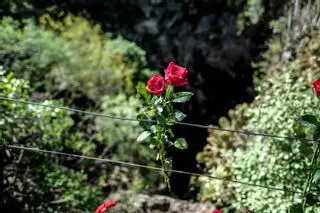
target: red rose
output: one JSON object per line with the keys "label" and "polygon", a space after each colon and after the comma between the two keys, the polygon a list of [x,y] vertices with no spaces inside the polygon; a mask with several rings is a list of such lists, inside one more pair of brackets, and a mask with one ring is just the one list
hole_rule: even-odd
{"label": "red rose", "polygon": [[172,62],[170,62],[168,66],[165,70],[165,81],[173,87],[184,86],[188,84],[187,76],[188,72],[189,71],[185,68],[177,65]]}
{"label": "red rose", "polygon": [[221,213],[221,211],[219,210],[213,210],[212,213]]}
{"label": "red rose", "polygon": [[118,203],[114,202],[116,201],[110,200],[108,201],[107,201],[99,206],[95,211],[95,213],[102,213],[109,209],[113,207]]}
{"label": "red rose", "polygon": [[165,90],[165,82],[163,77],[155,75],[150,78],[147,83],[147,87],[146,88],[149,93],[156,96],[162,95]]}
{"label": "red rose", "polygon": [[317,97],[318,96],[319,98],[320,94],[320,78],[318,79],[312,83],[313,87],[313,90]]}

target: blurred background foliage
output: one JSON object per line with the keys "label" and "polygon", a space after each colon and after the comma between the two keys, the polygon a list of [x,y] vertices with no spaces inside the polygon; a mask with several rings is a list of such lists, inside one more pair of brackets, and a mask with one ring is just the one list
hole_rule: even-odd
{"label": "blurred background foliage", "polygon": [[98,101],[103,93],[109,93],[113,94],[122,93],[130,94],[134,93],[134,82],[135,76],[139,76],[143,80],[144,74],[147,74],[145,52],[134,44],[127,41],[120,37],[113,39],[106,35],[103,35],[99,26],[90,24],[86,19],[79,17],[68,15],[61,21],[55,21],[47,14],[40,17],[38,26],[32,19],[26,19],[22,23],[11,18],[4,18],[1,22],[1,55],[0,62],[10,70],[14,70],[17,76],[30,80],[36,91],[40,91],[44,90],[49,94],[59,94],[64,92],[71,95],[70,99],[72,100],[78,97],[86,97],[93,100]]}
{"label": "blurred background foliage", "polygon": [[[190,85],[187,89],[195,93],[192,103],[182,109],[188,114],[188,121],[231,129],[253,130],[278,135],[294,135],[295,121],[302,113],[317,113],[316,100],[309,91],[309,84],[318,74],[311,61],[319,57],[319,23],[320,5],[318,1],[258,0],[223,0],[213,1],[201,0],[169,1],[160,0],[140,1],[118,0],[105,1],[99,0],[50,0],[46,1],[26,0],[1,0],[0,5],[0,66],[0,96],[9,97],[77,108],[116,116],[133,118],[141,109],[140,99],[136,95],[135,88],[139,81],[145,82],[152,73],[161,72],[171,59],[190,70]],[[127,189],[136,192],[170,194],[162,188],[160,176],[156,173],[144,170],[121,167],[102,163],[6,149],[2,146],[0,150],[0,208],[17,209],[22,212],[90,212],[112,192],[121,189]],[[301,141],[290,141],[241,135],[233,133],[177,127],[175,133],[187,138],[190,148],[185,152],[171,152],[174,168],[192,172],[204,171],[217,176],[265,185],[301,190],[306,173],[305,168],[310,159],[312,145]],[[1,144],[15,144],[157,166],[153,153],[136,143],[136,137],[141,131],[137,123],[81,115],[53,109],[23,105],[0,100]],[[301,201],[301,197],[282,192],[273,191],[205,178],[193,178],[190,185],[189,177],[184,175],[173,175],[171,179],[172,195],[183,198],[212,202],[226,211],[283,212],[293,203]]]}
{"label": "blurred background foliage", "polygon": [[[139,99],[135,98],[135,86],[138,81],[145,81],[151,72],[146,66],[145,52],[133,43],[126,40],[119,36],[115,38],[103,33],[98,25],[94,25],[84,18],[72,15],[66,15],[60,20],[55,20],[48,14],[43,14],[38,20],[30,19],[17,20],[11,17],[4,17],[0,22],[1,33],[0,62],[6,69],[14,71],[9,74],[2,70],[1,96],[27,100],[31,99],[51,105],[61,105],[65,104],[75,107],[96,110],[109,115],[134,118],[140,109]],[[151,172],[108,166],[98,163],[94,164],[81,160],[57,158],[49,155],[26,154],[16,155],[10,151],[1,149],[3,166],[4,170],[2,178],[1,191],[7,192],[1,202],[1,208],[14,208],[18,202],[21,211],[32,212],[65,212],[70,210],[74,212],[91,212],[106,196],[101,196],[103,191],[108,192],[118,189],[130,189],[137,192],[146,189],[157,188],[160,178]],[[89,117],[85,117],[63,111],[49,110],[42,107],[35,107],[7,102],[2,102],[2,123],[1,134],[5,143],[21,145],[75,153],[153,165],[152,153],[143,149],[136,144],[135,140],[140,130],[137,123]],[[59,102],[46,101],[49,99],[59,99]],[[23,179],[27,180],[32,185],[24,184]],[[46,199],[38,199],[39,196],[46,196]],[[7,173],[7,168],[13,170]],[[9,178],[11,184],[7,184]]]}

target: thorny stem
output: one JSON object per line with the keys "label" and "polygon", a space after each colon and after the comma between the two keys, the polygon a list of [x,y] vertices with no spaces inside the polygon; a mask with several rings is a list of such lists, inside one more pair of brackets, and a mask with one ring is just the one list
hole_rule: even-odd
{"label": "thorny stem", "polygon": [[309,173],[308,178],[306,184],[304,188],[303,195],[303,210],[305,213],[306,205],[306,196],[307,194],[312,181],[312,177],[313,177],[315,172],[314,165],[317,161],[320,151],[320,143],[318,143],[316,150],[314,152],[311,163],[311,167],[312,171]]}
{"label": "thorny stem", "polygon": [[160,135],[158,135],[160,149],[159,150],[159,157],[162,169],[163,174],[164,176],[164,180],[166,184],[168,187],[169,191],[171,191],[171,185],[170,187],[169,177],[166,171],[165,170],[165,144],[163,143],[164,137],[166,133],[166,131],[162,132],[163,131],[160,131]]}

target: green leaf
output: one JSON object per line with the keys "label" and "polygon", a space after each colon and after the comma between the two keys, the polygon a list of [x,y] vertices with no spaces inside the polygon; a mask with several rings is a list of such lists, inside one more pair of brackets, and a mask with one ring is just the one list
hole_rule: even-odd
{"label": "green leaf", "polygon": [[147,139],[151,134],[149,131],[145,131],[143,132],[138,136],[137,141],[137,142],[141,142]]}
{"label": "green leaf", "polygon": [[300,117],[299,122],[302,126],[306,127],[310,127],[315,128],[313,127],[318,127],[319,125],[318,119],[313,115],[304,115]]}
{"label": "green leaf", "polygon": [[318,140],[320,137],[320,128],[319,127],[314,131],[313,136],[313,140]]}
{"label": "green leaf", "polygon": [[314,181],[316,185],[320,186],[320,169],[318,169],[315,173],[313,178],[313,182]]}
{"label": "green leaf", "polygon": [[295,204],[291,206],[290,205],[289,212],[290,213],[303,213],[303,209],[302,204],[298,203],[300,204]]}
{"label": "green leaf", "polygon": [[175,110],[174,113],[174,120],[179,122],[183,120],[187,115],[177,110]]}
{"label": "green leaf", "polygon": [[149,148],[153,150],[156,146],[153,144],[149,144]]}
{"label": "green leaf", "polygon": [[193,95],[193,93],[189,92],[180,92],[173,94],[173,98],[172,102],[177,103],[184,103],[190,100]]}
{"label": "green leaf", "polygon": [[151,131],[155,134],[157,131],[156,125],[152,125],[150,128]]}
{"label": "green leaf", "polygon": [[151,96],[146,89],[146,85],[144,83],[140,82],[137,85],[136,89],[137,89],[138,94],[139,94],[144,98],[147,103],[149,103],[151,98]]}
{"label": "green leaf", "polygon": [[174,146],[179,149],[184,150],[188,148],[188,145],[185,139],[183,138],[179,138],[174,142]]}

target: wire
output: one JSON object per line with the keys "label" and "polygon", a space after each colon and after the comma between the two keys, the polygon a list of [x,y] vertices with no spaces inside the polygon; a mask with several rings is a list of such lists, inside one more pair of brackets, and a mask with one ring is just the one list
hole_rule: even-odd
{"label": "wire", "polygon": [[[100,113],[85,111],[77,109],[59,106],[49,105],[38,103],[36,102],[19,100],[11,98],[5,97],[1,97],[0,95],[0,100],[4,100],[23,104],[34,105],[44,107],[69,111],[77,113],[85,114],[94,116],[107,118],[126,121],[138,121],[154,123],[158,123],[161,121],[145,119],[127,118],[109,115],[104,114]],[[193,127],[208,129],[216,131],[222,131],[235,133],[256,136],[267,137],[280,139],[295,140],[300,140],[319,143],[319,141],[314,140],[310,139],[290,136],[270,135],[272,134],[254,132],[248,131],[239,130],[235,130],[204,125],[190,123],[173,121],[174,124]]]}
{"label": "wire", "polygon": [[28,151],[33,152],[40,152],[50,154],[65,156],[76,158],[81,158],[91,160],[95,160],[97,161],[110,163],[117,164],[125,166],[147,169],[162,172],[169,172],[188,175],[200,177],[206,177],[217,180],[231,182],[254,187],[258,187],[276,191],[282,191],[290,193],[298,194],[302,194],[302,192],[283,188],[279,188],[272,186],[268,186],[251,183],[241,181],[237,180],[232,180],[227,178],[212,176],[212,175],[196,173],[172,169],[168,169],[139,164],[126,162],[104,158],[100,158],[83,155],[73,154],[56,151],[54,151],[42,149],[30,147],[21,146],[13,145],[3,145],[11,149],[16,149]]}

